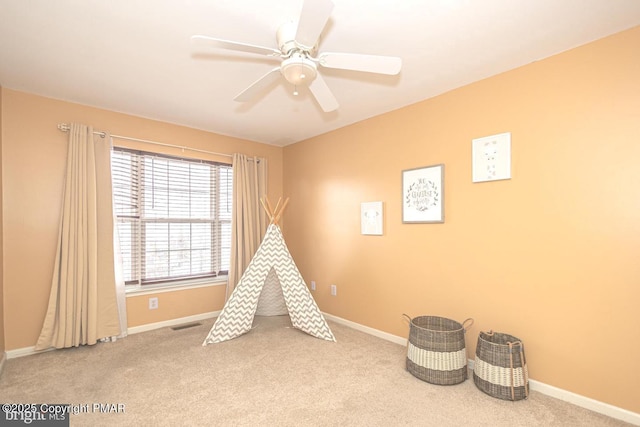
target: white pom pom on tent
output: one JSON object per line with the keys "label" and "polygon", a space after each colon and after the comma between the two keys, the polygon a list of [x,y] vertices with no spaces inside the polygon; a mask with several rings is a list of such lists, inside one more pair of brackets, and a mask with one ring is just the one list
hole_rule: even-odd
{"label": "white pom pom on tent", "polygon": [[333,334],[306,285],[287,247],[278,224],[281,215],[288,202],[287,198],[281,209],[279,201],[274,212],[268,203],[261,200],[263,207],[267,212],[270,222],[262,242],[202,345],[222,342],[250,332],[260,297],[268,277],[270,281],[277,280],[281,289],[284,302],[293,326],[315,337],[331,341],[336,341]]}

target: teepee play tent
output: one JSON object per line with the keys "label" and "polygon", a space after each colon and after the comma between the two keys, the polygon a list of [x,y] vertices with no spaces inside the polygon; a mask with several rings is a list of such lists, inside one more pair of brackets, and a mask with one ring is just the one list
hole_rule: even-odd
{"label": "teepee play tent", "polygon": [[[275,212],[268,202],[260,201],[271,220],[263,240],[203,343],[205,345],[230,340],[250,331],[259,303],[265,299],[260,297],[266,283],[275,283],[281,290],[281,295],[291,320],[292,326],[318,338],[335,342],[335,338],[306,285],[286,245],[277,222],[288,202],[288,198],[279,210],[280,202],[276,205]],[[265,311],[270,311],[268,307]]]}

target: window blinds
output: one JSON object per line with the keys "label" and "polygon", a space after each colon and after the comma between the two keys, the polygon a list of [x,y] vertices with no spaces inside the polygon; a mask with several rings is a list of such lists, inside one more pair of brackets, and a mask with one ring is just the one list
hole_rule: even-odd
{"label": "window blinds", "polygon": [[214,276],[227,273],[229,266],[231,232],[232,168],[228,165],[204,161],[184,159],[125,149],[115,148],[112,152],[112,168],[114,203],[124,269],[125,281],[130,284],[145,284]]}

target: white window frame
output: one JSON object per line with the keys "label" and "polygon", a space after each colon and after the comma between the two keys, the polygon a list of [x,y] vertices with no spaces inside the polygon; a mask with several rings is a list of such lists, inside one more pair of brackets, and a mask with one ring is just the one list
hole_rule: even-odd
{"label": "white window frame", "polygon": [[[114,209],[116,213],[116,227],[123,223],[131,223],[135,228],[134,233],[136,237],[131,243],[132,257],[136,264],[129,262],[130,269],[125,276],[129,278],[136,276],[133,280],[127,281],[126,287],[127,293],[134,291],[148,291],[154,289],[163,289],[179,287],[196,287],[212,283],[227,283],[229,261],[231,217],[229,205],[224,219],[220,214],[220,208],[221,198],[226,198],[226,204],[230,204],[232,200],[232,174],[231,165],[215,162],[177,157],[157,153],[114,147],[113,152],[126,152],[132,154],[137,183],[137,193],[129,200],[136,208],[137,215],[118,215],[118,203],[114,200]],[[155,158],[172,161],[185,162],[192,164],[205,164],[213,166],[212,173],[216,174],[214,178],[210,179],[209,184],[213,186],[211,194],[214,198],[210,210],[213,214],[211,218],[162,218],[145,216],[143,192],[144,181],[143,177],[144,171],[143,163]],[[154,223],[174,224],[185,223],[191,224],[204,223],[211,223],[211,251],[213,270],[218,270],[205,275],[172,276],[160,279],[144,278],[145,245],[144,238],[145,224]],[[222,188],[220,175],[225,172],[227,185]],[[114,170],[114,193],[119,192],[116,183],[118,179]],[[117,163],[112,153],[112,171]],[[168,256],[173,252],[169,243],[167,249]],[[225,224],[227,232],[223,237],[222,228]],[[190,245],[187,252],[195,250]],[[227,259],[222,259],[224,253]]]}

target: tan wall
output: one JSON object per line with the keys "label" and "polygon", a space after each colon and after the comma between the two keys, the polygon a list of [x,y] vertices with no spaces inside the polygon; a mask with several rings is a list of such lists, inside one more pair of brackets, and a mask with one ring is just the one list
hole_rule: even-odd
{"label": "tan wall", "polygon": [[[267,157],[269,166],[269,197],[276,198],[282,194],[282,148],[250,142],[174,125],[4,89],[2,117],[3,170],[4,301],[6,350],[35,346],[46,310],[51,283],[65,168],[67,135],[56,128],[58,123],[80,122],[116,134],[229,154],[236,152]],[[161,294],[160,308],[150,314],[147,304],[142,304],[143,297],[128,297],[128,315],[132,326],[171,319],[175,314],[179,317],[222,309],[224,299],[217,287]],[[146,150],[180,154],[180,150],[140,144],[134,144]],[[219,157],[220,161],[230,161],[229,157]],[[182,155],[202,156],[187,152]],[[116,139],[115,144],[124,144]]]}
{"label": "tan wall", "polygon": [[[128,327],[133,327],[150,324],[163,321],[169,319],[176,319],[185,317],[200,313],[207,313],[216,310],[221,310],[224,304],[225,296],[225,286],[213,286],[174,292],[162,292],[150,294],[136,295],[127,297],[127,317]],[[158,308],[153,310],[148,310],[149,302],[149,298],[158,298]]]}
{"label": "tan wall", "polygon": [[4,315],[4,292],[3,269],[4,262],[3,255],[3,232],[1,224],[2,224],[3,191],[2,180],[2,153],[3,147],[2,140],[3,142],[2,119],[3,115],[2,114],[3,99],[4,89],[0,85],[0,360],[5,350],[5,338]]}
{"label": "tan wall", "polygon": [[[314,294],[322,311],[399,336],[408,336],[408,326],[401,315],[439,315],[462,321],[469,316],[476,320],[467,338],[468,355],[473,358],[478,331],[491,329],[516,335],[524,341],[532,379],[640,413],[639,380],[640,269],[638,259],[640,247],[640,166],[640,27],[627,31],[402,109],[284,148],[284,193],[292,198],[286,213],[285,235],[290,249],[306,281],[316,280],[318,289]],[[445,224],[401,224],[401,170],[445,163]],[[512,180],[472,184],[471,173],[471,139],[511,131],[512,135]],[[384,237],[360,236],[360,202],[384,201]],[[337,284],[337,297],[329,296],[329,284]]]}

